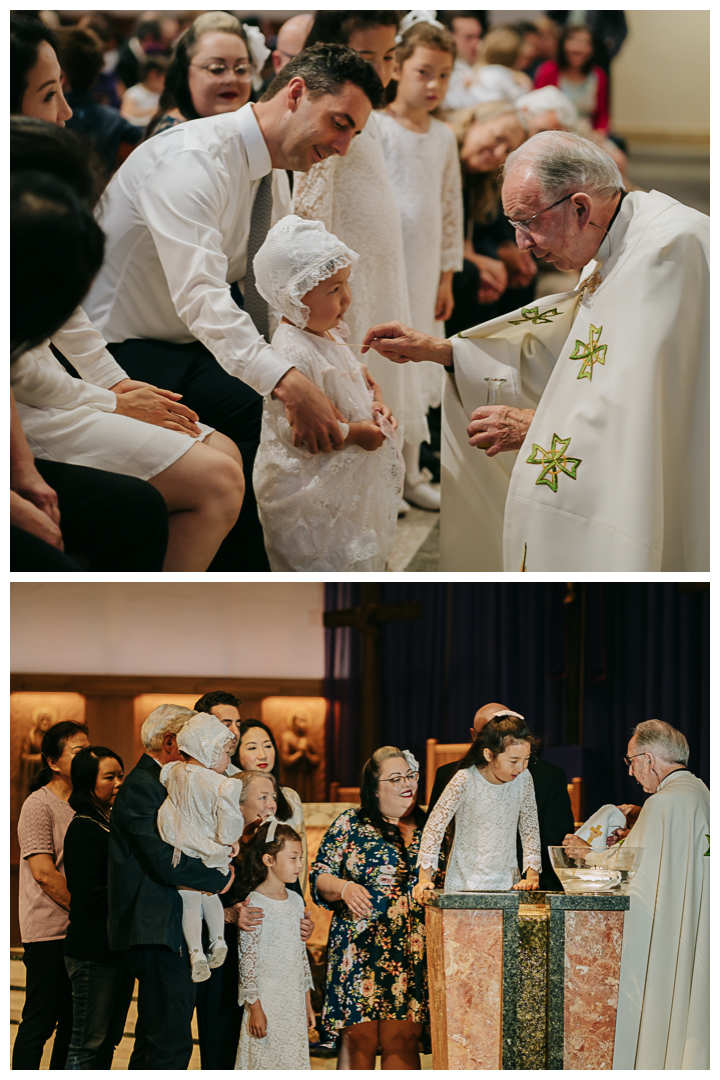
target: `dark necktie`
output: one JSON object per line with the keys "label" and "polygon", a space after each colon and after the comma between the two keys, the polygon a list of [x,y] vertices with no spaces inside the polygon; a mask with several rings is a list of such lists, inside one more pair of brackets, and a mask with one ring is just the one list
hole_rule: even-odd
{"label": "dark necktie", "polygon": [[254,267],[255,256],[265,240],[270,227],[272,210],[272,172],[262,178],[253,203],[247,249],[247,264],[244,294],[244,307],[259,333],[268,339],[269,331],[268,304],[259,293],[256,286]]}

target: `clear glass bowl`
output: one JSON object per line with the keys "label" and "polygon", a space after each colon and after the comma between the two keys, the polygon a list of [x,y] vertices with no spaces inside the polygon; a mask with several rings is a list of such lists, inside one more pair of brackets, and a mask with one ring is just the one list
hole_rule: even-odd
{"label": "clear glass bowl", "polygon": [[639,867],[643,852],[643,848],[629,848],[623,844],[614,846],[603,852],[589,851],[581,856],[571,857],[562,846],[549,846],[548,850],[553,868],[559,879],[565,892],[571,894],[623,894],[627,892],[627,886]]}

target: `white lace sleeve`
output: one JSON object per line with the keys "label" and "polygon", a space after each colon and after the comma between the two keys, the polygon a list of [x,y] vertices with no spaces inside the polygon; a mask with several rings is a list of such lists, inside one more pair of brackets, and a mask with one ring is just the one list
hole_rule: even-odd
{"label": "white lace sleeve", "polygon": [[523,851],[523,874],[529,868],[533,868],[540,873],[542,867],[541,858],[539,826],[533,781],[530,773],[526,772],[526,779],[521,804],[519,818],[519,828]]}
{"label": "white lace sleeve", "polygon": [[239,970],[239,992],[238,1003],[241,1005],[245,1003],[252,1004],[259,1000],[258,975],[262,926],[251,932],[240,931],[238,935]]}
{"label": "white lace sleeve", "polygon": [[437,870],[439,853],[446,828],[462,802],[468,784],[468,774],[466,769],[461,769],[455,775],[445,789],[429,817],[423,831],[417,865],[433,872]]}
{"label": "white lace sleeve", "polygon": [[337,158],[332,157],[314,165],[307,173],[294,173],[293,202],[293,212],[304,219],[321,221],[329,232],[333,232],[333,200],[334,178]]}
{"label": "white lace sleeve", "polygon": [[463,213],[460,164],[454,134],[449,142],[442,184],[442,241],[441,272],[451,271],[461,271],[463,264]]}

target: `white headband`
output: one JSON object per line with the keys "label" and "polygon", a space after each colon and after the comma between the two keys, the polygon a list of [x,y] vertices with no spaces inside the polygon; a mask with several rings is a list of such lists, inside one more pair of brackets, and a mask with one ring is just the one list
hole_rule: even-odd
{"label": "white headband", "polygon": [[277,819],[274,814],[268,817],[265,823],[270,823],[266,837],[265,844],[271,843],[274,840],[277,827],[279,823],[278,819]]}
{"label": "white headband", "polygon": [[405,33],[413,26],[418,23],[427,23],[441,29],[447,29],[435,18],[436,14],[435,10],[413,10],[404,16],[399,25],[396,39],[396,43],[400,44]]}

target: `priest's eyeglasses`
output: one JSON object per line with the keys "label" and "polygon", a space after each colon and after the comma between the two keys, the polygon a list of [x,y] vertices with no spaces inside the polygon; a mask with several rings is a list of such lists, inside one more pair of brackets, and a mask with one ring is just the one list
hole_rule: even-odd
{"label": "priest's eyeglasses", "polygon": [[206,64],[194,64],[192,62],[189,66],[197,67],[216,77],[221,77],[229,70],[231,70],[241,81],[250,81],[253,74],[253,68],[251,64],[246,62],[239,62],[230,69],[227,65],[221,62],[214,61]]}
{"label": "priest's eyeglasses", "polygon": [[636,758],[640,756],[645,756],[645,752],[640,754],[628,756],[625,756],[623,760],[628,767],[631,767],[632,761]]}
{"label": "priest's eyeglasses", "polygon": [[569,199],[575,194],[574,192],[567,195],[550,206],[538,212],[527,219],[517,221],[507,218],[509,225],[515,229],[520,229],[529,233],[531,231],[529,227],[531,222],[538,217]]}
{"label": "priest's eyeglasses", "polygon": [[378,781],[379,782],[387,782],[397,789],[401,787],[406,781],[417,782],[419,775],[419,771],[411,771],[404,775],[388,778]]}

